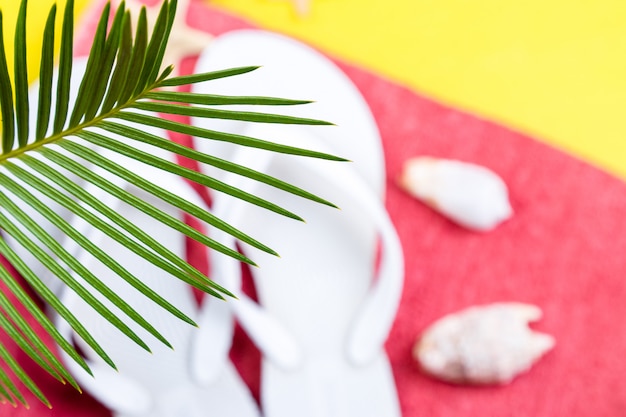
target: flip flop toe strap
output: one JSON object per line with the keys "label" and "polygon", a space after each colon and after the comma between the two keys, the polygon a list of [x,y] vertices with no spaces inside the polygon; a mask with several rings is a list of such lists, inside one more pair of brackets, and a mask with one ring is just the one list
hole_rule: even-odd
{"label": "flip flop toe strap", "polygon": [[341,191],[344,205],[353,204],[370,218],[379,235],[381,246],[381,256],[376,277],[372,277],[373,281],[365,298],[357,310],[347,335],[346,344],[346,353],[350,361],[356,365],[363,365],[374,359],[381,351],[394,321],[402,293],[404,274],[404,263],[401,243],[391,220],[382,202],[369,185],[347,164],[339,163],[330,170],[314,161],[307,161],[299,166],[308,169],[312,177],[324,182],[327,188],[334,188]]}
{"label": "flip flop toe strap", "polygon": [[[357,310],[346,339],[346,353],[350,361],[356,365],[363,365],[374,359],[380,352],[392,326],[401,297],[404,273],[403,257],[401,244],[392,222],[381,201],[372,188],[348,165],[338,163],[329,170],[327,164],[319,164],[314,160],[304,159],[299,162],[298,169],[308,170],[312,178],[324,183],[327,188],[334,188],[340,191],[348,203],[357,205],[371,220],[379,235],[382,251],[377,277],[372,277],[373,281],[365,299]],[[257,344],[269,339],[268,346],[262,348],[267,357],[279,366],[286,369],[294,369],[302,359],[301,349],[290,335],[271,317],[256,304],[250,316],[255,318],[264,317],[270,328],[276,329],[276,335],[269,338],[265,327],[255,324],[255,320],[251,320],[247,331],[254,335]],[[251,162],[257,170],[261,171],[271,163],[272,155],[254,150],[241,149],[233,160],[242,163]],[[238,219],[245,214],[245,205],[232,198],[216,201],[216,208],[234,224],[238,224]],[[235,185],[249,180],[234,175],[226,176],[225,181]],[[248,301],[244,301],[242,305],[249,307]],[[282,338],[282,343],[276,343],[277,338]]]}
{"label": "flip flop toe strap", "polygon": [[[235,316],[243,328],[263,354],[278,366],[284,369],[296,369],[302,361],[302,350],[290,333],[275,318],[270,315],[260,305],[238,290],[241,285],[241,268],[239,262],[231,258],[227,258],[212,251],[211,264],[214,268],[215,276],[231,284],[227,287],[233,290],[238,299],[228,301]],[[259,171],[263,171],[271,161],[273,156],[271,153],[242,148],[235,152],[231,160],[235,163],[245,166],[252,166]],[[217,216],[229,221],[237,220],[240,216],[244,215],[245,205],[233,198],[221,198],[217,195],[213,204],[213,212]],[[220,243],[232,248],[236,246],[235,239],[230,235],[220,230],[210,228],[210,236]],[[223,181],[237,187],[250,180],[232,173],[227,173],[224,177]]]}
{"label": "flip flop toe strap", "polygon": [[[156,400],[151,392],[134,379],[116,371],[98,359],[96,354],[90,351],[89,347],[82,346],[87,356],[87,362],[93,373],[93,377],[66,355],[62,353],[66,364],[81,386],[85,387],[91,394],[112,410],[123,415],[150,415]],[[200,326],[190,343],[195,343],[194,339],[211,338],[210,348],[189,357],[189,370],[208,369],[211,375],[219,375],[228,359],[228,352],[232,339],[232,319],[222,301],[216,300],[208,305],[222,305],[221,310],[217,309],[213,320],[214,326],[208,326],[206,318],[209,314],[195,318]],[[159,175],[159,186],[201,208],[206,208],[205,204],[186,181],[169,175]],[[113,207],[122,202],[92,184],[87,184],[85,190],[101,200],[112,202],[109,206]],[[68,323],[56,316],[55,324],[63,336],[70,341],[74,338],[74,332]],[[77,297],[73,292],[64,287],[59,293],[63,302],[71,308]],[[85,254],[81,247],[71,240],[64,243],[69,252],[80,259]],[[101,172],[113,185],[126,189],[132,186],[120,178]],[[88,236],[91,229],[79,218],[73,217],[70,222],[81,232]],[[136,167],[132,161],[124,166],[136,172],[157,174],[146,169],[145,165],[137,163]],[[178,346],[183,352],[188,346]],[[181,322],[182,327],[188,325]]]}

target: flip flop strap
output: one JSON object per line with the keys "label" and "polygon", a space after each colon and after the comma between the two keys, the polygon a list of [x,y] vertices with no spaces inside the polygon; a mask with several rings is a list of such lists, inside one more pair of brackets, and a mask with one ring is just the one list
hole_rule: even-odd
{"label": "flip flop strap", "polygon": [[[378,232],[382,245],[382,254],[378,271],[378,276],[374,279],[366,297],[358,309],[346,339],[346,353],[350,361],[357,365],[362,365],[374,359],[380,352],[392,326],[401,297],[404,273],[402,248],[394,227],[382,203],[371,187],[349,166],[339,162],[330,171],[313,160],[304,158],[297,168],[310,171],[311,176],[325,182],[326,186],[340,190],[343,195],[357,204],[370,217]],[[279,366],[287,369],[296,367],[302,356],[301,351],[294,339],[285,332],[280,336],[284,341],[289,360],[276,352],[270,352],[267,356]],[[253,166],[261,172],[271,163],[273,156],[270,152],[259,152],[242,147],[232,160],[242,165]],[[237,219],[244,215],[244,205],[231,198],[224,203],[218,197],[214,209],[228,216],[228,220],[237,225]],[[234,185],[247,180],[231,173],[224,181]],[[262,331],[255,331],[252,325],[248,332],[260,333],[258,341],[266,339]]]}
{"label": "flip flop strap", "polygon": [[301,165],[307,168],[315,178],[326,182],[326,186],[340,190],[345,198],[354,202],[373,222],[379,234],[382,252],[377,277],[375,277],[367,295],[357,310],[347,335],[346,350],[348,357],[355,365],[363,365],[374,359],[381,351],[393,324],[400,301],[402,292],[404,275],[404,263],[401,243],[391,220],[382,202],[372,189],[348,164],[339,163],[331,170],[324,169],[321,165],[307,161]]}
{"label": "flip flop strap", "polygon": [[[111,408],[120,413],[140,414],[149,412],[154,400],[150,392],[133,379],[127,377],[99,361],[87,361],[94,375],[90,375],[66,354],[62,352],[66,365],[81,385],[88,389],[90,393]],[[206,354],[207,350],[203,350],[199,355],[191,356],[189,367],[192,372],[201,367],[210,366],[212,374],[219,375],[222,368],[228,359],[228,353],[232,340],[232,322],[219,321],[220,329],[206,324],[211,315],[207,313],[199,315],[196,319],[198,327],[196,339],[210,338],[211,342],[210,349],[211,355]],[[186,181],[164,174],[159,176],[159,186],[183,198],[201,208],[207,209],[205,204]],[[87,184],[84,189],[103,201],[112,200],[112,205],[120,204],[121,200],[112,198],[108,193],[92,184]],[[73,331],[67,322],[57,317],[55,323],[61,334],[68,340],[72,339]],[[120,177],[109,175],[104,170],[101,175],[106,175],[108,180],[114,185],[123,189],[132,186]],[[89,235],[88,224],[75,216],[71,223],[82,233]],[[73,305],[72,299],[77,296],[63,287],[59,294],[64,304]],[[70,253],[80,258],[82,250],[74,241],[69,240],[65,243]],[[146,165],[130,161],[124,166],[138,172],[146,172]],[[216,305],[213,301],[207,305]]]}
{"label": "flip flop strap", "polygon": [[[283,369],[292,369],[298,366],[302,359],[301,349],[291,334],[286,330],[282,324],[254,301],[239,290],[241,281],[241,267],[239,261],[224,256],[211,251],[211,264],[215,268],[214,273],[229,282],[238,282],[239,285],[230,285],[238,299],[228,301],[239,323],[264,356]],[[243,166],[252,166],[261,171],[270,163],[273,155],[267,151],[260,154],[251,151],[247,148],[239,148],[230,160]],[[222,198],[215,196],[212,209],[215,215],[228,221],[239,218],[242,213],[242,204],[234,198]],[[218,229],[210,228],[210,236],[217,241],[233,249],[237,246],[234,237]],[[224,176],[224,181],[235,186],[244,182],[245,178],[229,172]],[[204,344],[213,343],[208,338]],[[197,345],[195,349],[202,349],[201,345]]]}

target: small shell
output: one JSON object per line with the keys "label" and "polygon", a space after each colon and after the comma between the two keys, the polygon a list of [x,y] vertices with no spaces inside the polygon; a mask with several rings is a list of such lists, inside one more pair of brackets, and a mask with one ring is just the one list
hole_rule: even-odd
{"label": "small shell", "polygon": [[509,202],[507,186],[501,178],[491,170],[479,165],[459,161],[426,157],[409,158],[405,163],[399,184],[410,194],[433,208],[453,221],[467,228],[480,231],[489,231],[511,216],[513,211]]}
{"label": "small shell", "polygon": [[519,303],[496,303],[489,305],[472,307],[443,317],[427,328],[414,346],[413,355],[425,372],[444,381],[462,384],[500,385],[508,383],[521,373],[528,371],[543,355],[554,347],[555,341],[552,336],[533,331],[528,326],[529,322],[538,320],[542,313],[537,306]]}

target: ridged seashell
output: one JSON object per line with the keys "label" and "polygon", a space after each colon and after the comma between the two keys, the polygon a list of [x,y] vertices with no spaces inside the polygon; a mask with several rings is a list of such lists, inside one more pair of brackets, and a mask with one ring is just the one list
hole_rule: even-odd
{"label": "ridged seashell", "polygon": [[512,209],[508,199],[508,191],[505,182],[494,172],[482,166],[466,162],[428,157],[409,158],[405,163],[399,184],[410,194],[460,225],[474,230],[487,231],[492,229],[512,215]]}
{"label": "ridged seashell", "polygon": [[499,385],[508,383],[519,374],[527,371],[547,352],[553,348],[555,341],[552,336],[536,332],[529,328],[528,323],[540,319],[542,312],[537,306],[519,303],[496,303],[488,305],[471,307],[440,319],[427,328],[414,346],[413,356],[425,372],[439,379],[449,382],[463,384],[495,384]]}

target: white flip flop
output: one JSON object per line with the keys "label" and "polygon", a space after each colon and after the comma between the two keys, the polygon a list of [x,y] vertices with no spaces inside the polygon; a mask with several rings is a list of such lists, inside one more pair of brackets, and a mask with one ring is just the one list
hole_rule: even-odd
{"label": "white flip flop", "polygon": [[[198,308],[189,285],[150,264],[142,261],[99,230],[87,229],[89,238],[161,296],[200,325],[198,329],[186,324],[143,296],[84,250],[73,249],[80,261],[92,271],[98,271],[97,276],[153,324],[162,335],[172,343],[173,350],[162,344],[130,320],[124,320],[129,327],[150,344],[152,355],[146,352],[107,322],[70,289],[64,288],[60,299],[76,315],[114,361],[119,372],[112,369],[85,343],[75,335],[67,323],[57,316],[55,324],[66,338],[73,341],[81,348],[95,377],[92,377],[70,359],[64,356],[66,364],[81,386],[115,413],[117,417],[155,416],[172,417],[180,415],[195,417],[205,416],[208,410],[217,415],[233,415],[247,417],[260,416],[258,406],[228,357],[234,327],[231,301],[205,299],[202,309]],[[89,192],[105,201],[111,200],[111,206],[123,212],[128,219],[176,254],[184,256],[184,236],[141,212],[111,197],[95,187],[87,186]],[[159,185],[198,206],[203,203],[184,180],[124,157],[123,165],[146,178],[159,178]],[[171,216],[180,217],[180,211],[142,192],[134,186],[127,186],[128,191],[148,201]],[[196,339],[201,335],[206,338],[208,333],[214,342],[199,353],[194,347]],[[209,377],[198,380],[196,368],[212,365]],[[232,281],[222,283],[231,288],[240,285]],[[79,229],[85,227],[76,218],[73,225]],[[101,297],[102,302],[114,311],[120,312]]]}
{"label": "white flip flop", "polygon": [[[83,342],[76,338],[68,323],[55,316],[57,326],[68,340],[74,340],[87,355],[95,380],[63,352],[65,362],[80,384],[119,416],[151,415],[173,417],[182,413],[190,416],[203,415],[208,407],[221,415],[258,416],[259,410],[247,388],[228,358],[233,332],[233,314],[238,314],[270,356],[289,357],[285,344],[275,342],[289,339],[283,330],[269,319],[243,295],[240,300],[223,301],[207,299],[198,311],[188,286],[154,266],[148,265],[145,270],[135,270],[149,285],[199,325],[199,329],[192,328],[143,297],[70,240],[63,245],[90,268],[105,272],[96,275],[148,318],[174,346],[175,352],[159,343],[153,343],[151,356],[116,330],[59,280],[51,275],[43,265],[10,236],[6,236],[7,241],[37,275],[90,330],[118,365],[119,373],[110,368]],[[86,185],[86,190],[104,201],[111,202],[111,207],[127,211],[135,222],[175,253],[182,257],[184,252],[182,235],[116,200],[92,185]],[[47,205],[61,217],[72,220],[73,226],[103,247],[111,247],[107,252],[112,256],[122,256],[117,262],[130,269],[141,267],[136,255],[129,254],[98,230],[92,229],[57,202],[50,200]],[[184,180],[122,156],[124,166],[133,169],[147,178],[159,178],[161,186],[200,207],[205,205]],[[236,293],[240,283],[240,275],[220,266],[226,255],[211,251],[212,263],[217,282]],[[23,208],[56,241],[62,241],[63,233],[28,205]],[[71,99],[75,97],[87,62],[86,58],[77,58],[73,64]],[[141,191],[101,170],[100,174],[121,188],[139,195]],[[135,142],[138,147],[170,160],[173,155]],[[143,126],[143,131],[165,138],[165,131]],[[131,323],[126,323],[145,340],[147,333]],[[56,152],[75,158],[61,147],[52,146]],[[168,205],[167,213],[178,218],[181,214]],[[29,101],[36,104],[37,98],[33,87]],[[86,184],[81,178],[68,174],[78,184]],[[36,120],[31,116],[31,127],[34,132]],[[152,201],[165,210],[164,202]],[[144,198],[155,200],[145,193]],[[94,146],[83,142],[89,149]],[[111,153],[111,158],[121,158]],[[266,329],[261,333],[254,329]]]}
{"label": "white flip flop", "polygon": [[[292,334],[298,350],[291,361],[278,361],[266,356],[262,365],[261,396],[263,414],[268,417],[401,416],[391,367],[383,346],[394,319],[402,290],[403,261],[400,243],[381,201],[385,177],[382,149],[376,126],[367,106],[348,78],[327,59],[310,48],[286,37],[262,31],[247,30],[230,33],[217,38],[199,58],[197,72],[254,64],[264,68],[233,80],[216,80],[193,89],[197,93],[277,96],[316,100],[315,104],[299,107],[279,108],[278,113],[325,119],[337,123],[337,127],[292,126],[194,120],[195,125],[279,142],[351,158],[351,163],[331,162],[287,155],[276,155],[252,148],[239,153],[231,145],[197,138],[195,145],[201,151],[221,154],[242,164],[295,184],[338,205],[342,210],[333,209],[233,175],[221,175],[224,182],[239,186],[254,194],[279,204],[303,217],[307,223],[303,224],[219,194],[215,196],[215,211],[227,214],[227,219],[277,251],[281,258],[273,258],[243,245],[242,251],[260,265],[253,272],[261,307]],[[220,175],[219,171],[206,167],[209,174]],[[380,246],[380,262],[376,262]]]}

